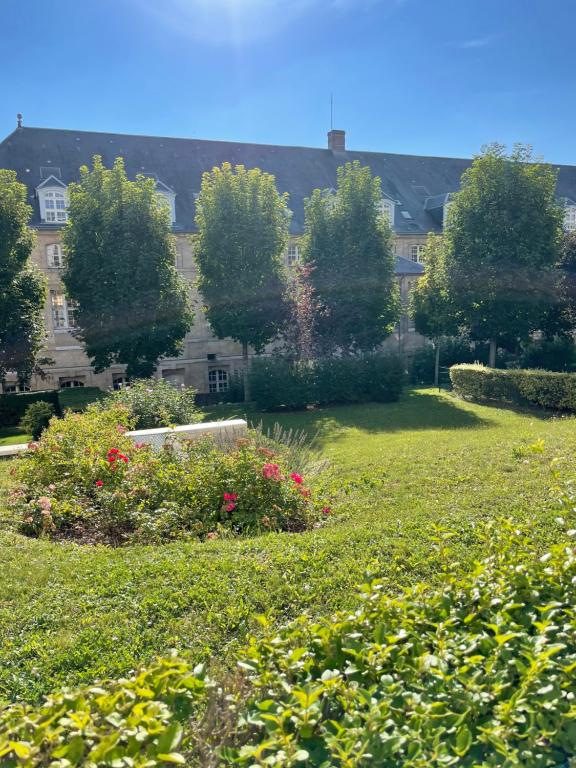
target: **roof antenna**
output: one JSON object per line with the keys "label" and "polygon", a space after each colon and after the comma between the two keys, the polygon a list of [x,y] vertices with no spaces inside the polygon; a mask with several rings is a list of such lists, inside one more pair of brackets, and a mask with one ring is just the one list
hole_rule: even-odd
{"label": "roof antenna", "polygon": [[18,113],[17,116],[17,127],[20,128],[22,127],[22,123],[23,115],[20,113]]}

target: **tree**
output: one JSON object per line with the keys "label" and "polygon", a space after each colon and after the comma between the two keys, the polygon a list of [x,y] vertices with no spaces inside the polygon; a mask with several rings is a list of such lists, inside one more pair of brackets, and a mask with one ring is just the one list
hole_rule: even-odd
{"label": "tree", "polygon": [[493,145],[485,150],[463,174],[461,190],[454,197],[450,207],[446,232],[446,269],[449,293],[461,325],[468,328],[472,339],[490,341],[490,365],[494,366],[497,345],[515,343],[529,337],[530,333],[538,329],[546,312],[555,301],[555,265],[558,258],[563,212],[555,197],[556,175],[552,167],[533,160],[529,148],[518,146],[509,157],[501,145]]}
{"label": "tree", "polygon": [[134,182],[127,179],[122,158],[117,158],[112,169],[105,169],[99,156],[94,156],[92,170],[82,167],[80,183],[70,185],[69,221],[63,239],[66,257],[66,267],[63,278],[68,295],[78,303],[78,334],[96,371],[100,372],[114,363],[125,364],[128,378],[151,376],[160,357],[178,355],[184,337],[193,321],[188,285],[179,275],[175,267],[176,251],[168,209],[157,197],[154,180],[139,175]]}
{"label": "tree", "polygon": [[454,335],[457,331],[457,323],[448,288],[446,269],[445,241],[441,236],[429,234],[424,251],[425,274],[417,282],[414,287],[411,298],[410,310],[417,332],[433,340],[436,354],[435,363],[435,386],[439,384],[440,341],[443,336]]}
{"label": "tree", "polygon": [[[239,165],[234,168],[228,162],[204,174],[197,204],[196,222],[199,232],[195,239],[195,257],[198,268],[198,286],[205,303],[207,319],[218,338],[230,337],[242,344],[245,375],[248,367],[248,349],[250,345],[258,352],[280,332],[287,318],[286,287],[286,273],[282,256],[288,241],[289,227],[289,213],[286,196],[278,193],[273,175]],[[245,397],[250,398],[246,388]]]}
{"label": "tree", "polygon": [[288,321],[282,335],[283,339],[283,351],[286,356],[298,360],[310,360],[317,356],[316,337],[316,324],[323,311],[316,297],[311,281],[311,275],[314,268],[307,265],[296,265],[291,272],[288,281],[287,295],[288,307]]}
{"label": "tree", "polygon": [[45,336],[43,311],[46,291],[45,281],[41,273],[28,263],[35,241],[34,233],[28,225],[33,209],[26,203],[27,193],[26,186],[18,181],[15,171],[0,170],[0,382],[5,379],[7,371],[15,371],[21,384],[27,382],[36,369],[37,357]]}
{"label": "tree", "polygon": [[316,329],[318,342],[325,353],[330,354],[338,351],[347,354],[373,350],[390,334],[398,318],[400,305],[398,286],[394,274],[395,262],[392,244],[392,232],[381,212],[381,192],[380,179],[372,177],[370,169],[355,161],[339,168],[337,174],[337,190],[335,194],[316,189],[306,203],[306,233],[304,239],[303,258],[305,263],[314,267],[310,277],[317,298],[325,312],[317,318]]}

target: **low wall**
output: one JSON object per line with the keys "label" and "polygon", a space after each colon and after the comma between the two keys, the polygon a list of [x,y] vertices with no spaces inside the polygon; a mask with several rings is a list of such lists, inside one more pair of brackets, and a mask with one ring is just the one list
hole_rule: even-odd
{"label": "low wall", "polygon": [[[210,422],[177,426],[173,428],[168,427],[133,431],[126,433],[136,443],[143,443],[151,446],[156,449],[161,449],[167,439],[171,437],[188,440],[194,440],[208,435],[212,435],[217,446],[223,448],[230,446],[234,441],[247,436],[247,421],[240,419],[226,421]],[[15,444],[7,446],[0,446],[0,457],[7,457],[19,454],[27,450],[28,444]]]}

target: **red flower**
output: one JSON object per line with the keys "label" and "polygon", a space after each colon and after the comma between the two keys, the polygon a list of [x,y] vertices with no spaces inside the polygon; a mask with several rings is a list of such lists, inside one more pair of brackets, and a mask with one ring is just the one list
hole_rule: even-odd
{"label": "red flower", "polygon": [[236,502],[238,498],[238,494],[224,492],[223,497],[224,501],[229,501]]}
{"label": "red flower", "polygon": [[112,454],[108,454],[107,459],[110,463],[112,463],[116,461],[116,455]]}
{"label": "red flower", "polygon": [[119,449],[115,448],[113,448],[108,451],[108,455],[115,455],[120,453]]}
{"label": "red flower", "polygon": [[234,502],[230,502],[225,508],[226,513],[227,512],[231,512],[235,509],[236,505]]}
{"label": "red flower", "polygon": [[294,472],[290,474],[291,479],[298,485],[302,484],[303,480],[303,477],[299,474],[295,472]]}
{"label": "red flower", "polygon": [[272,463],[267,463],[263,465],[262,473],[265,479],[272,479],[278,481],[281,479],[279,471],[279,465]]}
{"label": "red flower", "polygon": [[96,486],[98,487],[102,487],[104,484],[102,480],[97,480],[95,483]]}
{"label": "red flower", "polygon": [[322,510],[322,514],[326,516],[331,514],[331,508],[329,507],[324,507]]}
{"label": "red flower", "polygon": [[128,457],[123,454],[119,453],[117,457],[125,463],[128,463],[129,460]]}

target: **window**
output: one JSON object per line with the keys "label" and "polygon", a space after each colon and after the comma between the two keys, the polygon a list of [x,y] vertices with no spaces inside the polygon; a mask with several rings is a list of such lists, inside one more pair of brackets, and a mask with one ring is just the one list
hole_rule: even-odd
{"label": "window", "polygon": [[293,266],[295,264],[299,263],[300,259],[299,246],[295,243],[291,243],[288,245],[287,258],[287,262],[289,266]]}
{"label": "window", "polygon": [[64,389],[71,388],[77,388],[84,387],[85,385],[84,381],[80,379],[70,378],[59,378],[59,384],[60,388]]}
{"label": "window", "polygon": [[42,193],[44,213],[43,219],[49,223],[62,223],[67,221],[66,200],[65,193],[58,191],[47,191]]}
{"label": "window", "polygon": [[213,370],[210,370],[208,374],[209,388],[209,393],[213,393],[224,392],[228,390],[228,371],[221,369],[217,369]]}
{"label": "window", "polygon": [[52,315],[54,329],[66,329],[76,327],[76,316],[77,306],[76,302],[66,298],[63,294],[53,290],[51,293]]}
{"label": "window", "polygon": [[576,206],[567,206],[565,209],[564,226],[567,231],[576,231]]}
{"label": "window", "polygon": [[423,263],[423,255],[425,247],[425,244],[415,244],[417,245],[412,245],[410,250],[411,260],[418,263]]}
{"label": "window", "polygon": [[156,194],[159,207],[162,206],[167,208],[170,214],[170,220],[173,225],[175,222],[175,196],[171,194],[166,194],[166,193],[157,191]]}
{"label": "window", "polygon": [[119,390],[128,385],[128,378],[122,374],[118,374],[113,376],[112,380],[113,390]]}
{"label": "window", "polygon": [[379,203],[380,212],[386,220],[389,226],[393,228],[394,222],[394,202],[388,199],[384,198]]}
{"label": "window", "polygon": [[54,243],[46,246],[47,263],[49,267],[58,268],[62,268],[64,265],[64,261],[62,247],[61,245]]}
{"label": "window", "polygon": [[24,384],[20,384],[16,382],[11,383],[4,383],[2,389],[3,393],[8,393],[29,392],[31,391],[30,386]]}

